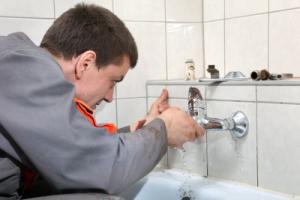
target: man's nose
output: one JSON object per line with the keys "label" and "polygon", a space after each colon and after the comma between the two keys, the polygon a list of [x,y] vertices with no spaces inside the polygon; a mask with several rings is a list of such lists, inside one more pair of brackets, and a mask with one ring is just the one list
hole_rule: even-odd
{"label": "man's nose", "polygon": [[104,99],[106,102],[112,102],[113,98],[113,96],[114,88],[113,88],[109,90]]}

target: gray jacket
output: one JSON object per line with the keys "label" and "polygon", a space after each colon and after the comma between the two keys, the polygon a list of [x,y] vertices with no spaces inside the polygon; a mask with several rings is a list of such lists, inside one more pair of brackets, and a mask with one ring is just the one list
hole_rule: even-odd
{"label": "gray jacket", "polygon": [[148,173],[162,157],[166,151],[166,130],[164,122],[157,118],[143,128],[133,133],[122,133],[114,135],[109,135],[106,130],[92,127],[86,119],[77,111],[73,101],[74,95],[74,86],[65,80],[61,68],[48,52],[36,46],[22,33],[15,33],[8,36],[0,36],[0,134],[0,199],[19,199],[22,192],[22,182],[20,178],[20,168],[25,167],[36,170],[54,189],[57,193],[68,190],[101,189],[110,194],[116,194]]}

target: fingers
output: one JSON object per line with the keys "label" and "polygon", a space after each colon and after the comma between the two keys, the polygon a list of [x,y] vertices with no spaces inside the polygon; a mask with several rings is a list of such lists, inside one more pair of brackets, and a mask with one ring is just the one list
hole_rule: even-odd
{"label": "fingers", "polygon": [[193,136],[191,138],[193,142],[197,137],[202,137],[204,135],[205,131],[205,129],[200,125],[192,118],[191,117],[191,121],[193,129]]}
{"label": "fingers", "polygon": [[159,104],[164,103],[164,102],[167,103],[168,97],[168,91],[165,89],[163,89],[160,96],[157,101]]}
{"label": "fingers", "polygon": [[204,136],[205,132],[205,129],[201,126],[197,124],[196,127],[196,133],[197,137],[201,137]]}
{"label": "fingers", "polygon": [[166,110],[170,107],[169,104],[165,103],[162,103],[158,105],[158,109],[159,113],[161,113]]}

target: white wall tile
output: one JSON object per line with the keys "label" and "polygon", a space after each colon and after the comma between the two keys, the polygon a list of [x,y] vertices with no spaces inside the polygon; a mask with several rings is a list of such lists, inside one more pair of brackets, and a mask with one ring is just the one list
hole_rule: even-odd
{"label": "white wall tile", "polygon": [[300,134],[299,136],[300,125],[299,121],[300,117],[300,106],[298,105],[263,104],[258,104],[258,117],[257,121],[258,125],[258,174],[259,186],[269,189],[285,193],[300,195],[300,176],[299,172],[300,164]]}
{"label": "white wall tile", "polygon": [[205,47],[204,45],[205,51],[205,73],[207,78],[211,77],[210,76],[206,69],[208,68],[208,65],[215,65],[216,69],[218,69],[220,74],[220,77],[222,77],[226,74],[223,73],[225,72],[224,65],[224,21],[218,21],[214,22],[204,23],[204,39]]}
{"label": "white wall tile", "polygon": [[117,124],[116,115],[116,100],[114,100],[110,103],[102,102],[96,109],[94,113],[94,116],[96,120],[97,124],[108,123],[112,123]]}
{"label": "white wall tile", "polygon": [[270,11],[286,9],[298,7],[300,7],[300,1],[298,0],[269,0],[270,2],[269,1],[270,7]]}
{"label": "white wall tile", "polygon": [[128,22],[127,25],[134,37],[138,46],[139,56],[138,62],[136,67],[128,72],[126,77],[118,86],[117,94],[118,98],[127,97],[145,97],[146,95],[145,85],[147,80],[166,79],[166,71],[165,38],[165,27],[163,23],[155,22],[157,23],[143,22]]}
{"label": "white wall tile", "polygon": [[122,19],[127,20],[131,20],[152,21],[165,21],[165,16],[164,1],[162,0],[127,0],[126,1],[122,0],[114,0],[114,10],[117,15]]}
{"label": "white wall tile", "polygon": [[188,111],[188,100],[186,99],[176,99],[170,98],[169,100],[169,104],[170,106],[174,106],[179,108],[184,111]]}
{"label": "white wall tile", "polygon": [[[168,89],[170,98],[179,98],[188,99],[188,94],[189,88],[192,86],[186,85],[168,85],[167,88]],[[203,98],[206,98],[204,97],[205,93],[205,87],[203,86],[194,86],[192,87],[197,87],[200,91],[202,95]]]}
{"label": "white wall tile", "polygon": [[201,22],[202,20],[202,0],[166,0],[166,15],[167,21],[184,22]]}
{"label": "white wall tile", "polygon": [[44,18],[54,18],[54,9],[53,0],[28,0],[24,1],[14,0],[1,0],[0,12],[0,16],[19,17],[23,17]]}
{"label": "white wall tile", "polygon": [[204,6],[203,10],[204,14],[204,21],[215,20],[220,19],[224,19],[224,0],[202,0],[204,1],[203,6]]}
{"label": "white wall tile", "polygon": [[7,35],[13,32],[23,32],[28,35],[31,40],[36,44],[39,45],[44,35],[48,28],[52,25],[53,21],[54,20],[48,19],[36,19],[16,18],[0,18],[1,29],[0,30],[0,35]]}
{"label": "white wall tile", "polygon": [[300,86],[257,86],[257,100],[260,101],[284,103],[300,103]]}
{"label": "white wall tile", "polygon": [[117,113],[118,123],[118,127],[123,127],[131,124],[134,123],[139,120],[143,119],[146,115],[146,99],[144,98],[134,98],[130,99],[118,99],[117,102]]}
{"label": "white wall tile", "polygon": [[225,31],[225,62],[225,73],[228,73],[230,71],[241,71],[245,76],[250,76],[251,71],[266,68],[268,64],[268,14],[264,15],[259,15],[248,17],[240,18],[236,19],[226,20]]}
{"label": "white wall tile", "polygon": [[190,86],[188,85],[168,85],[167,88],[168,89],[170,98],[180,98],[187,99],[188,97],[188,93]]}
{"label": "white wall tile", "polygon": [[259,13],[268,12],[268,0],[226,0],[225,3],[225,16],[226,18],[231,17],[241,16],[255,14]]}
{"label": "white wall tile", "polygon": [[62,0],[55,0],[55,16],[58,17],[64,12],[69,9],[74,7],[76,4],[81,3],[94,4],[102,6],[112,11],[112,0]]}
{"label": "white wall tile", "polygon": [[147,100],[148,101],[147,104],[148,102],[147,107],[147,112],[150,110],[151,106],[155,101],[157,98],[152,97],[148,97]]}
{"label": "white wall tile", "polygon": [[166,86],[162,85],[148,85],[147,87],[148,93],[148,97],[159,97],[162,91],[162,90],[166,88]]}
{"label": "white wall tile", "polygon": [[224,119],[230,117],[232,113],[239,110],[245,113],[249,120],[249,132],[244,138],[238,139],[234,139],[231,135],[229,131],[213,131],[209,130],[207,131],[208,159],[208,176],[216,177],[226,179],[242,182],[253,185],[256,185],[257,181],[256,154],[256,114],[255,103],[237,102],[208,102],[207,107],[208,116]]}
{"label": "white wall tile", "polygon": [[206,90],[206,99],[222,100],[247,101],[256,101],[256,91],[255,86],[208,86]]}
{"label": "white wall tile", "polygon": [[274,73],[294,73],[294,76],[300,76],[300,68],[298,67],[300,62],[299,51],[300,53],[300,36],[299,38],[300,31],[300,27],[298,24],[300,17],[300,9],[295,9],[297,10],[292,10],[288,11],[273,13],[270,14],[270,71]]}
{"label": "white wall tile", "polygon": [[202,27],[201,23],[187,23],[183,24],[171,23],[167,23],[167,51],[168,75],[168,79],[185,79],[185,61],[190,58],[194,61],[196,68],[196,77],[202,77],[203,67],[202,69],[203,61],[202,36]]}

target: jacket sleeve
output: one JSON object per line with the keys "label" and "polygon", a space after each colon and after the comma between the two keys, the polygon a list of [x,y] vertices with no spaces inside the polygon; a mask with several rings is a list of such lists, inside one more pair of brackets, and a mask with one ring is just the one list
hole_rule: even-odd
{"label": "jacket sleeve", "polygon": [[118,133],[130,132],[130,126],[124,126],[126,127],[122,127],[117,130],[117,134]]}
{"label": "jacket sleeve", "polygon": [[22,50],[0,54],[0,103],[1,109],[0,122],[9,133],[13,140],[28,158],[36,170],[58,190],[73,189],[102,189],[112,194],[116,194],[129,185],[145,175],[156,165],[166,151],[166,130],[164,122],[157,118],[143,128],[133,133],[123,133],[112,135],[107,134],[105,130],[92,127],[81,114],[77,111],[73,102],[74,94],[74,86],[64,80],[63,74],[59,66],[46,52]]}

